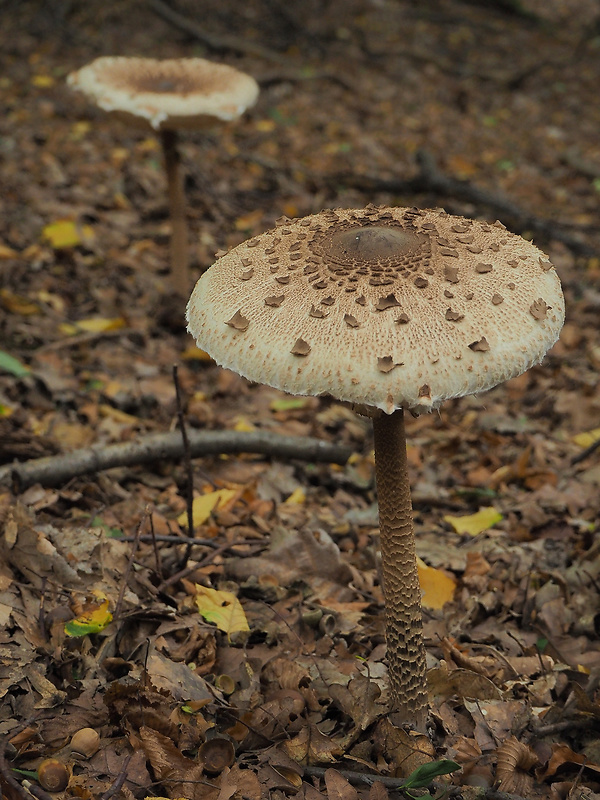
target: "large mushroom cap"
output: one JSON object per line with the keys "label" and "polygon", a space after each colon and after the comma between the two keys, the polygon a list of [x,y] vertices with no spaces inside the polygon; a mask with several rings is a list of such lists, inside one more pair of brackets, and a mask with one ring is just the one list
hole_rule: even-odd
{"label": "large mushroom cap", "polygon": [[68,84],[84,93],[104,110],[148,123],[155,129],[166,128],[195,127],[206,123],[208,119],[232,120],[239,116],[256,101],[259,86],[252,77],[229,66],[198,58],[157,60],[146,58],[122,57],[101,57],[67,77]]}
{"label": "large mushroom cap", "polygon": [[391,412],[401,407],[420,412],[438,407],[443,400],[486,390],[539,362],[558,337],[564,320],[564,299],[555,269],[538,247],[507,231],[500,222],[491,225],[451,215],[438,210],[369,207],[363,210],[334,210],[292,221],[283,219],[276,229],[246,241],[219,259],[198,281],[187,308],[188,328],[197,341],[218,363],[254,381],[302,395],[325,395]]}

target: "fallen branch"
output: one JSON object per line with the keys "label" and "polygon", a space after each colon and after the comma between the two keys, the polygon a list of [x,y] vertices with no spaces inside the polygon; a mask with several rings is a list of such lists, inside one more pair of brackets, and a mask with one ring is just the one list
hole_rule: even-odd
{"label": "fallen branch", "polygon": [[244,39],[229,35],[216,36],[208,33],[201,24],[179,13],[162,0],[147,0],[149,7],[164,20],[178,29],[192,36],[210,49],[216,51],[230,51],[258,57],[268,61],[280,64],[288,64],[289,60],[285,56],[270,49]]}
{"label": "fallen branch", "polygon": [[281,68],[275,73],[256,78],[262,86],[283,81],[302,81],[314,79],[323,79],[332,81],[351,91],[355,91],[355,86],[344,76],[335,71],[321,70],[307,71],[299,67],[295,68],[292,60],[286,55],[245,39],[229,35],[223,35],[217,36],[207,33],[203,25],[183,15],[161,0],[147,0],[149,7],[159,16],[169,24],[195,38],[209,49],[217,52],[228,51],[256,57],[268,62],[276,64]]}
{"label": "fallen branch", "polygon": [[429,193],[490,208],[503,221],[508,219],[514,223],[511,227],[524,231],[528,230],[561,242],[577,255],[588,256],[594,255],[596,251],[585,242],[561,229],[559,222],[538,217],[524,210],[510,199],[499,193],[489,191],[476,186],[465,180],[460,180],[442,173],[438,168],[432,155],[424,150],[419,150],[416,155],[419,172],[411,178],[405,180],[397,179],[385,179],[374,176],[355,174],[328,176],[329,181],[333,180],[364,191],[375,192],[386,192],[398,194],[412,194]]}
{"label": "fallen branch", "polygon": [[[0,467],[0,485],[12,485],[19,491],[38,482],[48,487],[60,485],[75,477],[116,467],[137,465],[170,459],[179,460],[183,455],[183,442],[179,430],[168,433],[151,435],[129,442],[110,445],[95,445],[55,456],[46,457]],[[352,452],[350,448],[331,444],[314,438],[282,436],[271,432],[204,431],[190,430],[188,434],[191,458],[220,454],[254,453],[276,458],[345,464]]]}

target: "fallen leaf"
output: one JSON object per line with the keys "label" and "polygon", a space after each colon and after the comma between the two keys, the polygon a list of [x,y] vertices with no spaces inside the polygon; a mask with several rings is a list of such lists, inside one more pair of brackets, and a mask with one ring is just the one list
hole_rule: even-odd
{"label": "fallen leaf", "polygon": [[203,350],[195,346],[188,346],[182,353],[182,359],[187,360],[197,360],[207,362],[211,362],[213,359]]}
{"label": "fallen leaf", "polygon": [[38,88],[49,88],[55,85],[55,80],[52,76],[43,74],[39,74],[32,76],[31,81],[32,85]]}
{"label": "fallen leaf", "polygon": [[61,249],[75,247],[82,244],[84,239],[93,237],[93,230],[91,226],[87,225],[82,226],[71,220],[59,220],[45,226],[42,231],[42,237],[48,241],[53,249]]}
{"label": "fallen leaf", "polygon": [[[193,526],[195,528],[207,521],[212,511],[216,509],[221,509],[238,494],[237,490],[227,489],[221,489],[193,498]],[[187,512],[183,512],[176,520],[182,526],[187,526]]]}
{"label": "fallen leaf", "polygon": [[18,257],[19,253],[8,246],[4,244],[0,243],[0,260],[16,258]]}
{"label": "fallen leaf", "polygon": [[96,592],[96,600],[86,604],[84,612],[76,618],[71,620],[65,624],[64,629],[67,635],[73,637],[81,637],[89,634],[101,632],[112,620],[112,615],[109,610],[109,599],[101,592]]}
{"label": "fallen leaf", "polygon": [[285,501],[286,504],[297,505],[303,504],[306,500],[306,495],[304,490],[300,486],[291,493]]}
{"label": "fallen leaf", "polygon": [[92,333],[118,330],[126,326],[125,318],[119,317],[115,318],[90,318],[78,320],[76,324],[81,330]]}
{"label": "fallen leaf", "polygon": [[270,409],[273,411],[287,411],[305,408],[308,402],[308,398],[302,397],[292,397],[290,398],[280,398],[273,400],[270,404]]}
{"label": "fallen leaf", "polygon": [[422,598],[422,605],[427,608],[440,609],[448,602],[453,600],[456,583],[451,577],[441,570],[428,566],[420,557],[417,560],[420,586],[423,593]]}
{"label": "fallen leaf", "polygon": [[22,316],[31,316],[40,313],[40,307],[36,304],[32,302],[27,298],[9,291],[3,288],[0,292],[0,305],[6,310],[11,313],[18,314]]}
{"label": "fallen leaf", "polygon": [[199,612],[206,621],[213,623],[221,630],[229,635],[235,632],[250,630],[244,611],[237,597],[230,592],[216,590],[196,584],[195,588],[196,592],[195,601]]}
{"label": "fallen leaf", "polygon": [[452,526],[457,533],[465,533],[472,536],[475,536],[491,527],[503,519],[503,515],[493,507],[483,507],[476,513],[469,515],[457,517],[449,515],[444,516],[444,520],[452,525]]}
{"label": "fallen leaf", "polygon": [[578,445],[585,448],[590,446],[600,439],[600,428],[597,428],[584,432],[578,434],[573,437],[573,441]]}
{"label": "fallen leaf", "polygon": [[22,377],[30,373],[30,369],[20,362],[20,361],[4,351],[0,351],[0,371],[8,372],[10,374],[16,377]]}
{"label": "fallen leaf", "polygon": [[333,768],[330,768],[325,771],[324,777],[327,791],[328,800],[358,800],[358,794],[355,788],[350,784],[346,778]]}

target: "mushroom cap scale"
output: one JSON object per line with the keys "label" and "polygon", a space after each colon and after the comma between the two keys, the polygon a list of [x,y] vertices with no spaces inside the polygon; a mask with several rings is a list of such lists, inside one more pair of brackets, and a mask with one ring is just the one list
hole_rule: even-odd
{"label": "mushroom cap scale", "polygon": [[134,123],[149,125],[155,129],[190,127],[201,127],[216,119],[227,121],[235,119],[256,102],[259,90],[256,81],[252,77],[229,66],[198,58],[156,60],[148,58],[110,56],[98,58],[67,77],[67,84],[83,93],[101,108]]}
{"label": "mushroom cap scale", "polygon": [[[391,413],[402,406],[418,413],[435,409],[446,399],[484,391],[540,362],[559,335],[564,319],[564,301],[558,277],[547,257],[533,244],[507,231],[499,222],[493,225],[449,215],[445,211],[370,207],[365,209],[328,211],[296,220],[283,220],[277,228],[241,244],[222,257],[198,280],[187,308],[188,329],[201,347],[220,364],[252,380],[298,395],[324,395]],[[243,330],[230,324],[233,317],[244,320]]]}

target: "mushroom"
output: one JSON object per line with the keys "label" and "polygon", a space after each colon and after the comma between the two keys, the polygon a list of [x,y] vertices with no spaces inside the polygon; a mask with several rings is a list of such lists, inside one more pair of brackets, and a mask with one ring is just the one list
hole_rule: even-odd
{"label": "mushroom", "polygon": [[131,123],[150,127],[160,135],[167,177],[171,228],[171,275],[175,292],[185,298],[189,290],[189,261],[185,195],[178,146],[178,128],[203,128],[217,120],[227,121],[234,120],[255,103],[258,93],[258,85],[252,77],[229,66],[198,58],[157,60],[148,58],[120,57],[100,57],[67,77],[67,83],[84,94],[101,108]]}
{"label": "mushroom", "polygon": [[[187,306],[188,330],[216,362],[250,379],[299,395],[328,395],[350,403],[373,421],[391,706],[396,719],[424,730],[427,717],[426,665],[410,491],[407,469],[404,408],[416,414],[436,410],[444,400],[487,390],[538,363],[558,337],[564,320],[564,302],[556,270],[537,247],[505,229],[499,221],[492,225],[451,215],[444,211],[369,206],[363,210],[331,210],[297,220],[279,219],[276,229],[252,238],[221,257],[198,281]],[[231,326],[232,317],[245,320],[243,325]],[[275,292],[282,301],[272,303]],[[289,278],[283,286],[275,280]]]}

